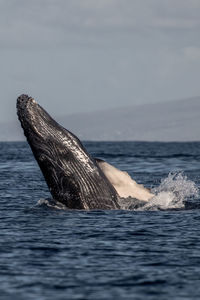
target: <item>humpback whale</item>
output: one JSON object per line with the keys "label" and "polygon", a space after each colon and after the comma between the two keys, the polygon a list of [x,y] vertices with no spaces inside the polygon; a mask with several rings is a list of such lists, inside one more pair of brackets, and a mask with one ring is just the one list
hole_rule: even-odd
{"label": "humpback whale", "polygon": [[90,155],[76,136],[60,125],[32,98],[27,95],[20,95],[17,100],[17,113],[28,142],[43,174],[50,191],[53,198],[67,207],[73,209],[119,209],[118,199],[119,195],[96,162]]}
{"label": "humpback whale", "polygon": [[141,185],[138,185],[127,173],[120,170],[102,160],[93,158],[87,151],[78,138],[72,133],[63,127],[54,120],[33,98],[23,94],[17,98],[17,111],[18,117],[34,156],[42,172],[48,186],[53,199],[64,204],[67,208],[74,209],[120,209],[119,198],[130,196],[146,202],[154,195]]}

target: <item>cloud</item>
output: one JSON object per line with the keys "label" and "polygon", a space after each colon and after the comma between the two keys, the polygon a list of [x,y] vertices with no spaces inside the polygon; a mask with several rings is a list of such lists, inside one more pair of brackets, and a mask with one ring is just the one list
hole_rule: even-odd
{"label": "cloud", "polygon": [[25,0],[14,0],[10,1],[2,0],[0,6],[0,41],[4,46],[33,47],[52,46],[86,41],[87,42],[99,42],[123,36],[131,36],[134,34],[155,34],[155,30],[159,31],[163,34],[168,33],[164,30],[192,30],[199,34],[200,22],[200,2],[195,0],[188,1],[186,0],[169,0],[166,2],[155,0],[122,0],[103,0],[99,1],[87,0]]}
{"label": "cloud", "polygon": [[200,0],[169,0],[165,1],[155,0],[14,0],[0,0],[0,32],[1,54],[0,59],[1,67],[0,78],[3,88],[0,92],[0,96],[4,104],[2,109],[7,110],[5,113],[1,112],[1,118],[9,116],[8,112],[13,105],[12,101],[19,93],[26,92],[40,99],[44,99],[57,115],[64,106],[67,112],[94,110],[103,107],[110,107],[170,99],[200,95],[200,89],[198,81],[200,74],[198,62],[200,43],[199,37],[200,27]]}
{"label": "cloud", "polygon": [[197,61],[199,62],[200,60],[200,47],[190,46],[189,47],[185,47],[184,50],[184,54],[187,58],[192,60]]}

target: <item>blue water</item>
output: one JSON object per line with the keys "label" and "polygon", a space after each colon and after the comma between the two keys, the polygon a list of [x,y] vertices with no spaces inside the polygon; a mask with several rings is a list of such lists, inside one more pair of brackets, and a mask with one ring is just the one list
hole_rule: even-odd
{"label": "blue water", "polygon": [[[176,206],[165,204],[163,209],[161,196],[160,202],[147,209],[137,210],[101,211],[68,211],[49,207],[44,200],[50,198],[47,186],[27,144],[22,143],[0,143],[0,189],[1,193],[0,234],[0,299],[35,299],[39,300],[48,299],[92,299],[200,299],[200,199],[197,190],[200,185],[200,143],[182,143],[90,142],[85,143],[86,147],[93,156],[104,159],[123,170],[127,171],[138,182],[152,189],[158,187],[158,196],[161,190],[175,194]],[[169,172],[178,172],[175,178]],[[164,184],[160,182],[165,179]]]}

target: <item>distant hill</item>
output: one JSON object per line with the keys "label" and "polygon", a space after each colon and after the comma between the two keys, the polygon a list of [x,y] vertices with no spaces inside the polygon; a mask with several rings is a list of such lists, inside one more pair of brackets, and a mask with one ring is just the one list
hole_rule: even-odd
{"label": "distant hill", "polygon": [[[56,117],[56,120],[83,140],[100,140],[121,141],[126,140],[149,141],[200,141],[200,97],[152,104],[138,105],[106,110],[87,113],[83,113],[68,115],[61,117]],[[20,140],[24,139],[18,120],[15,123],[1,124],[0,129],[0,140]],[[44,108],[48,110],[48,106]]]}
{"label": "distant hill", "polygon": [[112,140],[163,141],[189,141],[200,140],[200,97],[184,100],[180,100],[153,104],[149,104],[126,107],[83,114],[76,114],[65,117],[57,118],[62,125],[78,135],[81,139],[90,140]]}

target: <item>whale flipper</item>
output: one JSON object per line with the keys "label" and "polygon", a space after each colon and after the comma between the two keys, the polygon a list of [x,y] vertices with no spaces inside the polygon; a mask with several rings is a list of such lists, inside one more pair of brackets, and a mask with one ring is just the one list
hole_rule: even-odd
{"label": "whale flipper", "polygon": [[118,192],[119,196],[125,198],[130,197],[138,199],[138,200],[147,201],[154,196],[150,191],[150,190],[146,188],[142,185],[135,182],[127,172],[123,171],[122,171],[118,169],[112,165],[101,159],[95,158],[96,161],[99,166],[107,178],[116,190]]}

